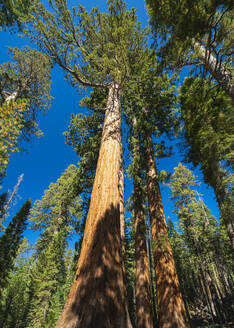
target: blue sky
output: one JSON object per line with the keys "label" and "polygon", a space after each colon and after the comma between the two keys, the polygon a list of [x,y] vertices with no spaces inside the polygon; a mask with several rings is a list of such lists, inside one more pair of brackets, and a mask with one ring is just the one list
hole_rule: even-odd
{"label": "blue sky", "polygon": [[[7,169],[7,175],[3,182],[3,187],[2,191],[12,190],[20,174],[24,172],[24,179],[20,187],[19,192],[20,200],[19,198],[17,204],[12,210],[11,215],[30,197],[34,201],[41,198],[45,190],[51,182],[55,182],[70,164],[77,164],[78,159],[73,149],[65,144],[65,140],[62,134],[67,129],[70,119],[71,113],[77,113],[83,110],[78,105],[81,97],[74,88],[64,81],[62,69],[55,67],[52,72],[52,96],[54,97],[51,107],[46,115],[40,115],[39,120],[39,126],[45,135],[38,139],[34,138],[25,145],[26,151],[14,154],[11,157],[10,163]],[[1,43],[0,63],[10,60],[7,51],[7,46],[14,47],[22,47],[29,42],[24,38],[19,38],[17,34],[13,34],[1,31],[0,36]],[[202,194],[205,202],[217,218],[218,211],[213,191],[202,183],[198,191]],[[175,147],[176,154],[170,158],[164,158],[159,161],[159,169],[173,171],[173,169],[183,158]],[[140,0],[135,1],[129,0],[127,2],[129,8],[133,7],[137,8],[138,16],[143,26],[147,26],[147,17],[144,5],[144,1]],[[166,216],[173,217],[172,212],[172,204],[169,199],[170,195],[167,186],[162,186],[162,194]],[[102,11],[106,8],[105,1],[95,0],[87,2],[83,0],[78,2],[90,9],[97,4]],[[37,235],[30,230],[27,230],[25,235],[33,244]],[[131,195],[131,188],[129,184],[126,187],[127,196]],[[203,179],[197,168],[195,174],[201,179]],[[76,2],[67,0],[72,5]]]}

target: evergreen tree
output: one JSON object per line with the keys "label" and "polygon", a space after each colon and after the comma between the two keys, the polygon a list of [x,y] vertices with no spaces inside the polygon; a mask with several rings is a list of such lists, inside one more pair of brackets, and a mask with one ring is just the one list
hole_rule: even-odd
{"label": "evergreen tree", "polygon": [[[181,293],[180,286],[176,269],[173,254],[169,240],[168,233],[160,189],[153,149],[152,135],[147,132],[146,139],[146,147],[145,151],[147,160],[147,189],[149,208],[149,213],[151,228],[152,239],[154,243],[154,260],[155,266],[156,286],[158,310],[158,317],[159,327],[165,327],[172,324],[176,327],[188,327],[189,325],[183,299]],[[166,307],[171,310],[169,312],[165,312]]]}
{"label": "evergreen tree", "polygon": [[32,257],[28,255],[31,249],[26,238],[24,238],[21,243],[18,250],[16,258],[14,262],[14,269],[9,275],[8,283],[6,287],[3,291],[1,299],[0,314],[0,326],[3,328],[25,328],[26,324],[26,319],[28,310],[30,306],[30,295],[29,291],[30,279],[31,265]]}
{"label": "evergreen tree", "polygon": [[233,127],[231,115],[232,107],[229,100],[223,91],[210,90],[210,83],[194,78],[189,78],[185,80],[181,90],[181,111],[184,122],[184,134],[187,145],[187,152],[186,160],[196,165],[200,164],[204,177],[205,182],[209,184],[214,190],[221,214],[221,218],[225,224],[229,238],[234,248],[234,233],[233,228],[234,224],[233,220],[232,211],[233,207],[232,202],[231,186],[233,178],[231,173],[233,152],[232,150],[233,138]]}
{"label": "evergreen tree", "polygon": [[17,25],[18,29],[22,30],[22,21],[24,21],[27,17],[30,11],[31,5],[31,1],[27,0],[18,0],[13,2],[10,0],[5,0],[1,2],[0,7],[0,28],[6,29],[7,27],[11,27],[15,25]]}
{"label": "evergreen tree", "polygon": [[7,202],[8,193],[7,192],[0,194],[0,231],[4,231],[4,226],[2,222],[6,219],[5,218],[6,210],[5,209]]}
{"label": "evergreen tree", "polygon": [[133,220],[134,216],[133,215],[131,219],[125,220],[125,251],[124,256],[126,275],[126,282],[128,301],[128,305],[129,313],[133,327],[136,327],[136,317],[135,296],[135,247],[134,228],[134,224]]}
{"label": "evergreen tree", "polygon": [[153,327],[152,310],[152,304],[150,288],[150,282],[149,261],[147,252],[146,235],[146,228],[144,210],[144,203],[145,197],[143,185],[142,173],[140,169],[141,165],[140,164],[141,159],[140,156],[140,144],[137,129],[136,119],[134,117],[132,126],[134,138],[133,151],[133,182],[134,186],[133,197],[134,217],[135,235],[135,277],[136,285],[135,289],[136,309],[136,328],[150,327],[149,328]]}
{"label": "evergreen tree", "polygon": [[66,238],[71,235],[74,230],[79,231],[80,221],[82,214],[79,196],[80,192],[80,184],[77,167],[75,165],[71,164],[56,182],[49,185],[49,189],[44,192],[42,199],[35,202],[30,212],[31,227],[35,230],[41,230],[41,237],[37,243],[37,251],[43,250],[53,237],[53,233],[58,233],[60,229],[64,229],[66,233]]}
{"label": "evergreen tree", "polygon": [[70,124],[68,127],[68,131],[64,132],[65,139],[67,144],[73,147],[79,159],[79,167],[77,171],[77,176],[79,176],[80,191],[82,196],[82,209],[88,210],[92,188],[95,176],[99,150],[101,142],[103,125],[105,116],[105,105],[107,97],[107,93],[106,90],[98,89],[94,89],[89,96],[82,99],[80,103],[80,106],[88,108],[89,112],[89,115],[78,114],[76,115],[72,114]]}
{"label": "evergreen tree", "polygon": [[23,118],[27,110],[27,102],[23,101],[16,101],[18,102],[8,104],[6,103],[1,106],[0,117],[1,124],[0,143],[0,178],[4,178],[6,168],[9,162],[10,157],[12,153],[19,151],[18,147],[18,140],[23,128],[25,122],[24,118]]}
{"label": "evergreen tree", "polygon": [[49,57],[27,46],[21,49],[15,48],[8,48],[11,54],[12,60],[0,65],[0,74],[1,78],[0,85],[0,101],[1,105],[4,103],[9,103],[18,99],[29,99],[30,111],[27,117],[32,119],[32,122],[28,122],[28,129],[33,127],[33,122],[35,121],[35,117],[38,110],[42,110],[45,111],[50,103],[51,98],[50,93],[50,83],[51,85],[50,76],[51,62]]}
{"label": "evergreen tree", "polygon": [[0,265],[1,269],[0,276],[0,292],[2,292],[2,288],[6,286],[8,279],[9,274],[14,266],[14,261],[22,238],[22,234],[26,228],[26,224],[27,216],[29,215],[29,211],[31,206],[31,200],[27,200],[23,205],[17,214],[15,215],[3,234],[0,238]]}
{"label": "evergreen tree", "polygon": [[[56,290],[63,284],[65,283],[65,269],[64,256],[66,248],[66,241],[64,229],[62,229],[56,233],[51,233],[51,241],[39,254],[36,262],[32,270],[31,276],[30,291],[32,295],[32,299],[30,303],[30,309],[27,318],[27,328],[52,327],[55,325],[61,310],[61,300],[62,295],[56,294]],[[58,305],[60,312],[55,306]],[[57,296],[60,299],[56,300]],[[53,314],[56,312],[57,316]],[[51,304],[53,304],[53,309],[51,305]]]}
{"label": "evergreen tree", "polygon": [[225,313],[220,300],[221,299],[220,288],[223,289],[223,286],[220,286],[221,278],[220,271],[217,278],[217,268],[215,264],[215,258],[217,255],[217,251],[215,247],[215,241],[219,238],[218,225],[215,219],[210,213],[208,209],[197,196],[196,192],[193,188],[197,183],[194,176],[190,170],[179,164],[171,178],[171,183],[172,197],[175,201],[175,212],[178,216],[180,224],[180,230],[182,234],[185,245],[188,247],[190,260],[196,269],[195,272],[199,279],[202,287],[202,291],[205,300],[209,308],[210,313],[215,320],[225,320]]}
{"label": "evergreen tree", "polygon": [[76,325],[90,327],[94,324],[100,326],[108,325],[118,327],[126,326],[126,309],[120,249],[120,234],[119,189],[118,191],[121,151],[120,100],[121,92],[125,81],[129,77],[129,67],[142,59],[142,49],[145,43],[145,33],[141,33],[134,9],[128,12],[124,3],[119,0],[108,1],[108,13],[100,13],[96,7],[89,13],[80,5],[78,12],[74,10],[72,15],[67,8],[66,1],[62,0],[51,3],[53,13],[47,11],[42,4],[37,3],[32,24],[31,38],[35,40],[41,49],[47,53],[66,71],[71,82],[76,87],[82,86],[100,87],[108,90],[108,94],[102,138],[96,173],[81,251],[75,281],[57,327],[72,326]]}
{"label": "evergreen tree", "polygon": [[160,51],[165,63],[172,67],[180,68],[185,65],[204,65],[204,74],[207,70],[211,75],[232,99],[234,99],[234,89],[232,67],[231,63],[233,38],[232,27],[232,14],[233,4],[230,0],[224,1],[200,1],[192,2],[188,0],[184,0],[179,2],[175,1],[147,0],[148,9],[151,19],[151,24],[152,28],[155,33],[155,40],[161,39],[161,47]]}
{"label": "evergreen tree", "polygon": [[[177,275],[171,247],[168,238],[168,233],[164,213],[159,184],[158,174],[156,168],[155,155],[152,136],[159,138],[165,133],[170,137],[173,133],[173,129],[176,121],[173,108],[174,100],[174,87],[169,84],[173,82],[174,76],[170,79],[167,74],[162,74],[158,67],[154,62],[154,52],[145,51],[145,65],[141,70],[141,74],[136,75],[137,83],[129,86],[124,95],[124,105],[128,120],[134,114],[137,119],[137,130],[140,136],[142,146],[141,155],[144,159],[147,184],[147,192],[149,213],[153,245],[157,298],[158,323],[161,328],[173,323],[177,327],[186,327],[188,326],[186,313]],[[157,143],[158,154],[162,156],[166,153],[164,143]],[[170,311],[165,311],[165,309],[170,309]]]}
{"label": "evergreen tree", "polygon": [[48,57],[35,50],[26,47],[22,49],[14,48],[10,49],[12,56],[12,61],[0,65],[0,122],[1,126],[0,135],[0,174],[3,176],[9,160],[11,153],[19,151],[19,142],[23,139],[28,141],[33,134],[39,136],[42,134],[38,127],[37,120],[38,112],[41,110],[45,111],[49,106],[51,100],[50,91],[50,75],[51,63]]}
{"label": "evergreen tree", "polygon": [[32,270],[31,277],[30,290],[31,300],[27,318],[27,327],[54,327],[58,319],[63,307],[74,276],[74,272],[71,262],[71,256],[66,254],[67,239],[71,235],[74,229],[79,233],[80,223],[80,218],[82,214],[79,196],[81,192],[80,180],[78,174],[78,168],[74,165],[70,165],[56,182],[50,184],[49,189],[45,191],[41,200],[36,201],[30,213],[31,215],[30,219],[34,230],[41,230],[40,238],[36,242],[36,251],[34,255],[35,262]]}

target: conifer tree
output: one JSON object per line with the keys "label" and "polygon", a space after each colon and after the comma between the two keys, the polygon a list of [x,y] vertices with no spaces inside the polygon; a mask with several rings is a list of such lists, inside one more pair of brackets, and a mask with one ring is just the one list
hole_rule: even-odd
{"label": "conifer tree", "polygon": [[74,276],[74,271],[72,270],[71,259],[66,255],[68,237],[72,235],[74,229],[79,233],[80,223],[80,219],[82,215],[79,196],[81,192],[81,187],[78,172],[78,168],[74,165],[70,165],[56,182],[49,185],[49,189],[45,191],[41,200],[36,201],[30,213],[31,215],[30,219],[34,230],[41,230],[41,234],[36,244],[36,251],[34,255],[35,262],[32,268],[30,287],[31,303],[28,311],[27,320],[27,327],[54,327],[62,310]]}
{"label": "conifer tree", "polygon": [[132,149],[133,147],[133,182],[134,186],[133,197],[135,236],[135,268],[136,266],[135,274],[136,288],[135,286],[136,293],[135,297],[136,301],[136,327],[139,328],[147,327],[149,328],[153,327],[152,310],[152,304],[150,288],[150,282],[149,261],[147,252],[146,235],[146,229],[144,207],[144,200],[145,196],[142,184],[143,184],[142,173],[140,169],[140,144],[137,129],[136,119],[134,117],[132,126],[134,138],[133,144]]}
{"label": "conifer tree", "polygon": [[[174,97],[174,87],[169,87],[174,77],[170,80],[167,74],[162,74],[154,61],[154,54],[148,51],[145,55],[145,65],[140,74],[136,75],[137,84],[130,85],[124,96],[124,107],[129,119],[132,115],[136,115],[137,121],[137,130],[141,137],[143,150],[141,156],[145,159],[145,167],[147,183],[147,192],[149,213],[151,228],[151,233],[154,246],[154,259],[156,283],[158,320],[159,327],[170,327],[170,325],[175,325],[175,327],[188,327],[187,317],[177,275],[171,247],[168,238],[168,233],[164,213],[155,161],[152,134],[158,138],[164,133],[172,136],[172,129],[175,124],[175,118],[173,109]],[[165,146],[159,143],[157,146],[160,154],[165,153]],[[159,77],[159,71],[162,75]]]}
{"label": "conifer tree", "polygon": [[80,219],[82,215],[79,196],[80,194],[80,183],[78,173],[78,169],[75,165],[71,164],[56,182],[50,184],[48,189],[44,193],[42,199],[35,202],[30,212],[31,228],[35,230],[41,230],[41,237],[37,244],[37,251],[43,250],[53,237],[53,233],[58,233],[63,228],[67,238],[73,233],[75,228],[79,232]]}
{"label": "conifer tree", "polygon": [[28,141],[32,135],[40,136],[42,133],[38,128],[37,117],[40,110],[45,112],[49,107],[51,99],[50,92],[50,75],[51,63],[48,57],[39,52],[28,47],[20,49],[16,48],[9,48],[13,58],[11,61],[0,65],[0,124],[1,128],[0,133],[0,174],[2,177],[8,164],[11,153],[19,151],[19,144],[22,139]]}
{"label": "conifer tree", "polygon": [[[59,286],[65,283],[65,273],[64,256],[66,248],[66,236],[65,229],[60,229],[60,231],[56,233],[51,232],[51,240],[44,249],[40,251],[38,257],[31,274],[30,292],[32,295],[32,299],[30,303],[30,309],[27,318],[27,328],[52,327],[55,325],[57,319],[52,312],[56,311],[55,293]],[[60,314],[61,309],[57,312],[57,316]],[[52,302],[54,308],[50,307]]]}
{"label": "conifer tree", "polygon": [[31,1],[27,0],[18,0],[13,2],[9,0],[6,0],[1,3],[0,12],[0,28],[7,29],[5,28],[13,27],[17,26],[19,30],[22,30],[22,23],[27,17],[30,11],[31,3]]}
{"label": "conifer tree", "polygon": [[[84,228],[87,215],[87,211],[90,201],[90,196],[96,171],[96,167],[98,159],[98,152],[100,147],[105,110],[105,105],[108,93],[104,90],[95,88],[93,92],[90,93],[89,97],[87,96],[80,101],[80,106],[84,106],[89,109],[90,115],[77,114],[75,117],[72,113],[71,122],[68,129],[69,130],[64,133],[67,144],[72,145],[77,154],[80,158],[79,163],[78,173],[80,177],[80,183],[82,191],[82,196],[83,222],[81,226],[82,233],[84,232]],[[125,227],[124,204],[124,192],[123,169],[123,164],[121,164],[119,183],[120,203],[120,233],[121,241],[122,261],[124,280],[126,274],[124,256],[125,258]],[[80,254],[80,252],[83,236],[82,234],[80,240],[77,244],[77,254]],[[127,304],[126,302],[127,322],[127,326],[132,327],[128,311]],[[127,300],[127,291],[125,285],[124,288],[125,297]]]}
{"label": "conifer tree", "polygon": [[0,104],[13,102],[19,99],[28,99],[30,108],[27,118],[31,118],[33,122],[28,122],[28,131],[30,126],[32,130],[35,119],[37,111],[41,110],[45,111],[48,107],[51,99],[50,92],[50,83],[51,85],[50,76],[51,62],[49,57],[27,46],[21,49],[15,48],[8,48],[11,55],[11,61],[5,63],[0,65],[0,74],[1,78],[0,85]]}
{"label": "conifer tree", "polygon": [[181,111],[184,122],[184,136],[187,143],[186,161],[191,162],[196,166],[200,163],[205,182],[209,184],[213,189],[220,209],[221,217],[226,227],[229,238],[234,248],[234,234],[233,227],[234,225],[232,213],[233,212],[231,184],[233,179],[232,172],[232,161],[233,153],[232,149],[233,139],[233,126],[231,116],[232,107],[228,98],[223,91],[210,90],[210,83],[201,80],[197,78],[189,78],[185,80],[181,89]]}
{"label": "conifer tree", "polygon": [[125,220],[125,229],[127,233],[125,233],[125,257],[124,255],[126,274],[126,283],[128,300],[128,304],[129,314],[134,328],[136,325],[136,317],[135,296],[135,250],[134,229],[134,224],[133,219],[134,215],[133,214],[131,219]]}
{"label": "conifer tree", "polygon": [[191,259],[194,259],[194,263],[197,263],[197,268],[199,268],[196,273],[198,276],[202,285],[202,291],[203,293],[211,314],[214,319],[225,319],[225,314],[220,301],[221,296],[219,288],[223,288],[219,285],[221,280],[216,276],[215,271],[216,271],[214,258],[217,256],[214,242],[218,237],[218,226],[216,220],[211,215],[207,207],[202,203],[200,199],[197,199],[197,195],[193,188],[197,183],[194,176],[190,170],[180,164],[179,164],[171,178],[171,183],[172,197],[175,201],[175,212],[178,216],[180,224],[180,228],[185,244],[188,248]]}
{"label": "conifer tree", "polygon": [[[188,327],[189,325],[186,311],[180,288],[179,282],[174,260],[173,254],[169,240],[168,233],[162,201],[158,179],[155,159],[153,155],[153,147],[152,136],[148,133],[146,141],[147,171],[147,188],[149,207],[149,213],[151,228],[152,239],[155,244],[154,255],[155,267],[156,285],[158,312],[159,327],[169,327],[173,325],[176,327]],[[166,308],[170,309],[169,313],[165,313]]]}
{"label": "conifer tree", "polygon": [[22,234],[26,228],[26,224],[27,216],[29,215],[29,211],[31,206],[31,200],[27,200],[23,205],[16,215],[15,215],[3,234],[0,238],[0,265],[1,269],[0,276],[0,294],[5,286],[6,286],[9,274],[13,268],[16,255],[22,238]]}
{"label": "conifer tree", "polygon": [[9,275],[8,283],[6,287],[3,291],[0,304],[0,326],[3,328],[11,328],[15,327],[20,328],[25,328],[26,324],[26,319],[31,300],[29,291],[30,279],[31,265],[32,257],[28,255],[31,250],[31,246],[29,245],[28,241],[25,237],[21,243],[18,250],[16,259],[14,261],[14,269]]}
{"label": "conifer tree", "polygon": [[161,47],[160,51],[165,63],[171,67],[175,67],[180,68],[185,65],[204,65],[204,76],[208,70],[213,79],[217,81],[218,83],[233,100],[234,98],[234,87],[232,67],[232,45],[233,41],[232,26],[232,15],[233,3],[230,1],[199,1],[193,2],[186,0],[178,2],[156,0],[158,1],[146,0],[151,20],[151,25],[154,32],[156,40],[161,40]]}
{"label": "conifer tree", "polygon": [[7,192],[0,194],[0,231],[4,231],[4,226],[2,222],[4,221],[6,212],[5,209],[7,202],[8,193]]}
{"label": "conifer tree", "polygon": [[119,201],[119,189],[118,191],[121,151],[120,100],[121,90],[124,86],[125,79],[129,77],[129,68],[134,62],[141,61],[142,49],[144,45],[144,33],[140,32],[140,27],[136,20],[135,10],[127,11],[124,3],[119,0],[108,1],[108,13],[100,13],[96,7],[89,13],[81,5],[77,13],[74,9],[72,14],[67,8],[66,0],[51,2],[53,13],[47,11],[42,4],[37,3],[32,24],[33,25],[31,38],[35,40],[41,49],[51,56],[52,59],[64,69],[73,85],[77,87],[81,85],[107,89],[108,93],[102,139],[96,173],[81,251],[76,278],[57,327],[85,327],[97,326],[126,327],[126,311],[120,250]]}

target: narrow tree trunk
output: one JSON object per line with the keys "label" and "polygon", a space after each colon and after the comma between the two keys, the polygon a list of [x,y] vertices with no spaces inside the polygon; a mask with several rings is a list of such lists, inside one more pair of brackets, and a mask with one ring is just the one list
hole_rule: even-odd
{"label": "narrow tree trunk", "polygon": [[151,297],[150,286],[149,263],[147,254],[146,243],[146,231],[145,226],[144,215],[142,211],[140,211],[139,206],[135,205],[134,213],[135,219],[135,254],[136,276],[136,323],[137,321],[136,328],[153,328],[152,311]]}
{"label": "narrow tree trunk", "polygon": [[202,266],[201,271],[202,273],[202,277],[204,282],[205,290],[207,297],[207,305],[208,305],[210,309],[210,313],[213,319],[215,322],[216,312],[214,304],[211,293],[209,285],[209,280],[208,282],[209,276],[204,271],[204,267]]}
{"label": "narrow tree trunk", "polygon": [[124,177],[123,164],[123,160],[121,155],[121,165],[119,175],[119,185],[120,203],[120,227],[121,245],[122,256],[124,259],[125,249],[125,224],[124,205]]}
{"label": "narrow tree trunk", "polygon": [[78,267],[73,284],[62,314],[56,326],[56,328],[126,328],[126,312],[122,266],[120,232],[120,225],[119,182],[119,176],[121,153],[120,94],[120,89],[118,85],[113,83],[109,90],[105,119],[100,150],[95,179],[91,196],[90,206],[85,229],[81,252],[78,263]]}
{"label": "narrow tree trunk", "polygon": [[124,176],[123,163],[122,150],[121,152],[121,163],[119,175],[119,184],[120,204],[120,229],[121,245],[122,265],[123,274],[124,286],[125,307],[126,315],[126,327],[128,328],[132,328],[132,325],[128,309],[128,301],[126,283],[126,279],[125,258],[125,224],[124,203]]}
{"label": "narrow tree trunk", "polygon": [[154,284],[153,283],[154,280],[153,273],[152,252],[151,251],[151,241],[149,236],[147,240],[148,242],[148,254],[149,262],[150,276],[151,294],[153,310],[153,323],[155,328],[157,324],[156,301],[155,296]]}
{"label": "narrow tree trunk", "polygon": [[[135,229],[135,257],[136,275],[135,280],[136,292],[135,296],[136,300],[136,328],[153,328],[152,312],[152,308],[150,286],[149,261],[148,262],[146,239],[146,229],[144,216],[143,203],[143,195],[141,183],[142,183],[140,176],[140,170],[136,168],[133,179],[134,189],[133,199],[134,205]],[[133,130],[135,130],[134,134],[136,142],[134,146],[133,153],[134,158],[137,158],[139,155],[139,150],[138,135],[136,131],[136,121],[134,118],[133,125]],[[139,164],[137,162],[136,166]]]}
{"label": "narrow tree trunk", "polygon": [[[201,289],[203,293],[203,297],[205,304],[206,302],[207,308],[212,318],[213,321],[212,307],[211,309],[211,307],[208,296],[207,292],[207,288],[206,290],[204,280],[203,273],[198,273],[200,285],[201,285]],[[201,268],[200,271],[202,272]]]}
{"label": "narrow tree trunk", "polygon": [[153,150],[152,137],[150,133],[147,133],[147,145],[146,149],[147,163],[147,188],[152,240],[155,248],[154,254],[156,281],[157,302],[158,322],[158,328],[182,328],[189,327],[186,310],[180,289],[179,282],[172,251],[168,238],[168,230],[166,224],[164,212],[159,185],[157,178],[156,164],[155,162]]}
{"label": "narrow tree trunk", "polygon": [[224,91],[226,91],[229,96],[234,100],[234,86],[232,73],[228,70],[226,69],[222,63],[217,63],[217,61],[213,54],[209,52],[206,52],[206,49],[200,44],[196,42],[195,44],[194,42],[195,48],[199,49],[198,50],[198,55],[207,69],[214,78],[220,85]]}
{"label": "narrow tree trunk", "polygon": [[230,199],[230,205],[228,210],[229,211],[225,210],[225,202],[224,198],[219,192],[214,189],[219,207],[220,208],[221,216],[226,227],[227,233],[228,236],[232,246],[233,251],[234,249],[234,236],[233,221],[234,221],[233,217],[232,208],[232,203]]}

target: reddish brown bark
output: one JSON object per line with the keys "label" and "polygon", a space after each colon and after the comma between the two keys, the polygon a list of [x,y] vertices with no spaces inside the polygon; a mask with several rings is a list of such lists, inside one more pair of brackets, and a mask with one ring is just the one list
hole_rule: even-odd
{"label": "reddish brown bark", "polygon": [[101,144],[95,179],[91,196],[89,212],[87,218],[81,252],[75,279],[62,314],[55,328],[104,328],[126,328],[126,312],[122,266],[120,234],[120,219],[119,196],[119,175],[121,151],[120,98],[120,89],[117,84],[112,84],[109,91],[105,119]]}
{"label": "reddish brown bark", "polygon": [[120,230],[121,244],[122,264],[124,287],[125,304],[126,316],[126,324],[127,328],[132,328],[132,325],[128,309],[128,304],[127,299],[128,301],[127,293],[126,282],[126,278],[125,259],[124,261],[125,255],[125,224],[124,203],[124,177],[123,162],[122,153],[121,155],[121,164],[120,171],[119,184],[120,204]]}
{"label": "reddish brown bark", "polygon": [[135,220],[135,254],[136,276],[136,293],[135,297],[136,301],[136,323],[137,328],[153,328],[152,311],[151,295],[150,286],[149,263],[147,254],[146,243],[146,233],[144,217],[143,213],[136,204],[134,212]]}
{"label": "reddish brown bark", "polygon": [[189,327],[186,311],[182,296],[180,289],[179,282],[172,251],[168,238],[168,230],[166,224],[159,184],[157,178],[157,173],[153,150],[152,137],[150,133],[147,134],[147,145],[146,149],[147,161],[147,189],[152,238],[155,249],[154,250],[154,256],[156,280],[157,306],[158,320],[158,328],[182,328]]}
{"label": "reddish brown bark", "polygon": [[[133,198],[134,206],[135,228],[135,255],[136,277],[136,291],[135,295],[136,305],[136,324],[137,328],[153,328],[152,309],[150,282],[149,262],[148,258],[146,240],[146,230],[143,207],[142,189],[141,185],[140,176],[140,172],[137,168],[134,173],[133,181],[134,185],[134,191]],[[139,146],[137,142],[134,146],[133,154],[135,158],[138,156],[139,150]],[[135,140],[139,137],[135,131]],[[134,120],[133,127],[136,125],[136,120]]]}

